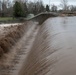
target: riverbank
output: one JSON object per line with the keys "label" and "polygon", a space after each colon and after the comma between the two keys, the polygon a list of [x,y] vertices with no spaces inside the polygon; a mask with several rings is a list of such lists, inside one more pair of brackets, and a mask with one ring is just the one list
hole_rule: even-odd
{"label": "riverbank", "polygon": [[[30,50],[29,47],[30,49],[33,44],[33,42],[38,31],[38,27],[36,23],[30,22],[28,22],[23,24],[17,25],[10,25],[6,26],[5,24],[5,26],[1,26],[0,28],[1,32],[2,32],[4,33],[0,33],[1,34],[0,37],[1,35],[0,40],[0,49],[1,47],[0,52],[3,52],[1,53],[0,54],[1,54],[0,65],[0,75],[11,75],[9,74],[13,75],[16,75],[17,71],[19,71],[20,67],[21,69],[20,64],[21,66],[23,61],[22,60],[24,57],[24,60],[26,55],[24,54],[28,53],[26,52]],[[18,68],[15,66],[18,65],[19,67]],[[16,68],[18,69],[16,70],[14,69]],[[20,56],[21,59],[19,59]],[[10,37],[9,35],[10,33]],[[1,44],[2,42],[2,46]],[[12,72],[14,73],[11,73]]]}
{"label": "riverbank", "polygon": [[17,23],[22,23],[26,21],[27,20],[23,18],[19,18],[7,17],[0,17],[0,24],[4,24]]}

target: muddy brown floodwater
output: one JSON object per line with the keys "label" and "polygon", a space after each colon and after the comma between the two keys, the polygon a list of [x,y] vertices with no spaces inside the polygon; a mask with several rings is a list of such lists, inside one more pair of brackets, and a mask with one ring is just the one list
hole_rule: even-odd
{"label": "muddy brown floodwater", "polygon": [[[5,64],[1,66],[0,64],[0,75],[76,75],[76,17],[57,17],[55,18],[50,18],[45,21],[42,25],[38,25],[37,23],[32,22],[28,24],[29,26],[27,31],[24,35],[16,44],[13,48],[11,53],[8,54],[11,54],[7,57],[9,57],[9,62],[8,64],[7,62],[5,67]],[[4,61],[6,62],[6,60]]]}
{"label": "muddy brown floodwater", "polygon": [[55,18],[50,18],[46,21],[41,26],[38,33],[33,45],[33,46],[27,56],[27,58],[26,58],[22,68],[21,69],[19,73],[19,75],[76,75],[76,17],[59,17]]}

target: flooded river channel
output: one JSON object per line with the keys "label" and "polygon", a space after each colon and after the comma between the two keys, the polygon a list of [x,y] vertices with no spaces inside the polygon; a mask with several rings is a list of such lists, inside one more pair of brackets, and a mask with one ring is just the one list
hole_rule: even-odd
{"label": "flooded river channel", "polygon": [[[55,18],[49,19],[44,23],[48,26],[47,27],[49,32],[50,38],[50,46],[51,46],[50,50],[51,50],[52,46],[54,50],[58,50],[55,52],[51,55],[50,54],[50,58],[54,59],[55,58],[57,60],[54,65],[55,66],[51,68],[54,72],[53,71],[53,75],[76,75],[76,17],[62,17],[64,18],[60,17],[58,18],[57,18],[53,19]],[[50,72],[51,74],[51,71]]]}
{"label": "flooded river channel", "polygon": [[[33,22],[29,22],[26,24],[22,25],[26,31],[23,31],[24,34],[23,35],[10,50],[10,52],[5,56],[10,57],[6,59],[8,60],[4,60],[7,58],[2,59],[3,61],[1,62],[0,60],[0,75],[76,75],[76,18],[75,16],[73,17],[52,17],[46,20],[42,25],[38,25],[37,23]],[[11,29],[6,27],[3,28],[3,29],[6,28],[11,31]],[[17,30],[13,28],[13,32],[15,30]],[[2,37],[2,33],[0,33],[1,35]],[[0,31],[2,31],[2,29],[1,29]],[[8,62],[9,59],[9,64]],[[23,28],[22,26],[21,28]],[[6,29],[5,31],[7,31]],[[24,26],[25,25],[27,26]]]}
{"label": "flooded river channel", "polygon": [[50,18],[43,23],[40,28],[36,38],[33,46],[26,59],[20,72],[19,71],[19,75],[76,75],[76,17],[58,17],[54,18]]}

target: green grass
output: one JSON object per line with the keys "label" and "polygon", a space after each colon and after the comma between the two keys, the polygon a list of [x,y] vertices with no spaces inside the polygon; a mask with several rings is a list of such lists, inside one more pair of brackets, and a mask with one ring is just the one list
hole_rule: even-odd
{"label": "green grass", "polygon": [[15,20],[11,17],[0,17],[0,21],[10,21]]}

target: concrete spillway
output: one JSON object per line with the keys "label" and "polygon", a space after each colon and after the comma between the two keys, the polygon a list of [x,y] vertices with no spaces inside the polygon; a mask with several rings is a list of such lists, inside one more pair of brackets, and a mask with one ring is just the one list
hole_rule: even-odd
{"label": "concrete spillway", "polygon": [[[57,17],[55,18],[50,18],[43,23],[42,25],[38,25],[38,23],[36,22],[28,22],[22,25],[10,26],[3,27],[0,31],[4,30],[6,30],[3,32],[4,33],[5,33],[1,39],[0,45],[3,51],[2,57],[4,55],[3,59],[0,59],[0,75],[76,75],[76,23],[75,21],[76,17]],[[8,37],[12,38],[8,40],[5,39],[8,39]],[[12,44],[13,40],[14,42],[15,41],[13,46]],[[0,33],[1,37],[2,35],[1,31]],[[8,45],[4,44],[7,43]],[[7,30],[7,32],[4,32],[6,31]],[[3,41],[4,43],[1,42]],[[3,52],[6,51],[8,52]],[[10,33],[10,37],[9,35]],[[10,48],[9,46],[10,44]],[[1,48],[0,50],[1,52]]]}
{"label": "concrete spillway", "polygon": [[49,19],[41,25],[39,31],[37,35],[34,43],[33,46],[28,54],[26,59],[21,70],[20,69],[19,75],[76,75],[76,39],[75,41],[76,37],[76,27],[75,23],[76,24],[74,19],[76,19],[76,17],[71,17],[65,18],[65,17],[63,18],[59,17],[57,18],[51,18]]}

